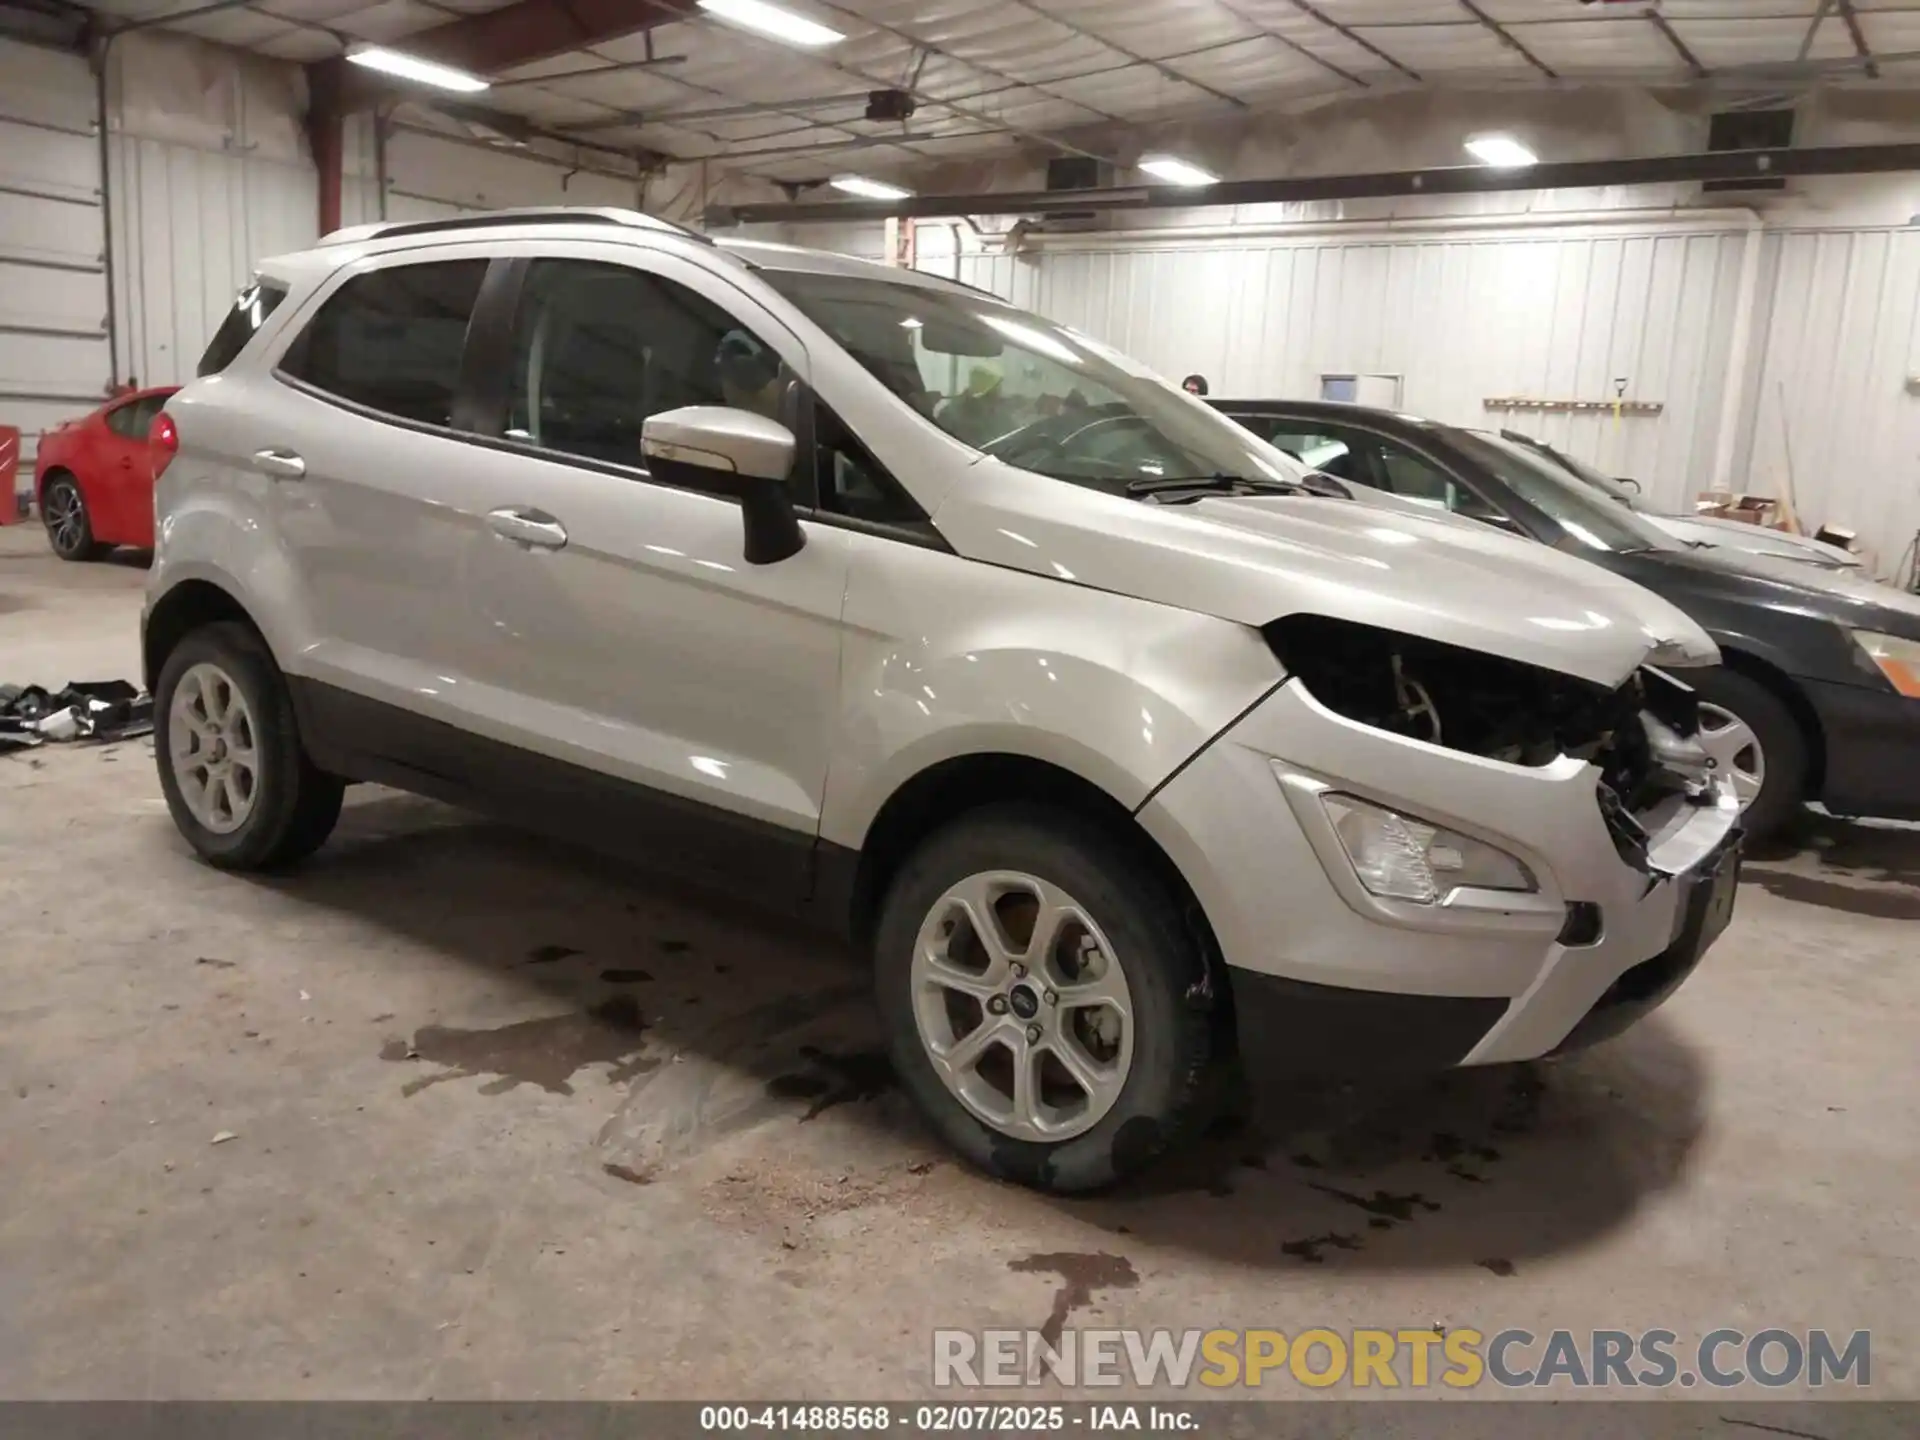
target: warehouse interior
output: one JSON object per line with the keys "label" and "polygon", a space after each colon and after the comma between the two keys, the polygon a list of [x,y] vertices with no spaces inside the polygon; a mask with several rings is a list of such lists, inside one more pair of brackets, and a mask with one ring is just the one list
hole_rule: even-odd
{"label": "warehouse interior", "polygon": [[[0,753],[0,1155],[0,1399],[937,1399],[931,1336],[940,1327],[1331,1328],[1871,1332],[1873,1399],[1920,1400],[1916,1343],[1920,826],[1814,811],[1747,855],[1732,929],[1685,988],[1628,1034],[1576,1057],[1293,1091],[1142,1179],[1088,1198],[1038,1195],[977,1173],[923,1129],[892,1075],[857,964],[737,904],[397,791],[355,785],[329,847],[288,875],[233,877],[199,862],[170,825],[150,739]],[[19,431],[0,541],[0,681],[41,687],[142,675],[143,550],[63,565],[29,505],[44,437],[125,390],[183,385],[259,264],[348,226],[451,220],[514,207],[619,207],[715,234],[831,251],[958,280],[1222,397],[1355,399],[1455,426],[1523,429],[1673,515],[1760,496],[1774,522],[1845,536],[1865,578],[1920,592],[1920,2],[1883,0],[782,0],[833,42],[799,46],[702,0],[0,0],[0,425]],[[460,96],[346,63],[372,45],[485,78]],[[1489,167],[1467,147],[1493,136],[1522,146],[1525,166]],[[1208,184],[1160,184],[1149,164],[1198,166]],[[1743,1400],[1822,1398],[1803,1377]],[[1408,1412],[1387,1433],[1432,1433]]]}

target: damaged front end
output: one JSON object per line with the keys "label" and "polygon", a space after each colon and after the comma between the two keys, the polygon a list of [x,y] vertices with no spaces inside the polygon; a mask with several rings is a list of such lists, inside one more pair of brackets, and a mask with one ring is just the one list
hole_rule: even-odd
{"label": "damaged front end", "polygon": [[1722,804],[1725,783],[1700,741],[1696,699],[1692,689],[1658,669],[1643,665],[1616,688],[1490,654],[1326,616],[1297,614],[1264,627],[1263,632],[1279,660],[1322,706],[1358,724],[1440,747],[1520,766],[1545,767],[1566,756],[1598,767],[1597,799],[1610,836],[1621,858],[1644,874],[1675,873],[1699,858],[1689,853],[1663,854],[1658,838],[1673,831],[1681,809]]}

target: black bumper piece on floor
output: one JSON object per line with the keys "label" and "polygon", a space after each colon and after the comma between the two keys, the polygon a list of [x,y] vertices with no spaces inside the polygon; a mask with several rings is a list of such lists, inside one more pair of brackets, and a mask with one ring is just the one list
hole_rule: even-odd
{"label": "black bumper piece on floor", "polygon": [[1434,1073],[1456,1065],[1503,1015],[1510,1002],[1505,998],[1423,996],[1359,990],[1298,981],[1238,968],[1229,969],[1241,1061],[1249,1083],[1257,1089],[1353,1076]]}

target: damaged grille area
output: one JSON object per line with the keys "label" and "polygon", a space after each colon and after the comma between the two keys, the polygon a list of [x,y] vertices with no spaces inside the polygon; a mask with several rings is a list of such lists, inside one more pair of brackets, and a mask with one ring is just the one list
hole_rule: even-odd
{"label": "damaged grille area", "polygon": [[1649,835],[1641,820],[1664,799],[1704,791],[1704,756],[1692,739],[1698,728],[1692,690],[1653,670],[1643,668],[1616,689],[1478,651],[1325,616],[1299,615],[1271,623],[1262,631],[1282,664],[1321,704],[1348,719],[1397,735],[1511,764],[1539,767],[1565,754],[1599,766],[1601,810],[1622,858],[1645,870]]}

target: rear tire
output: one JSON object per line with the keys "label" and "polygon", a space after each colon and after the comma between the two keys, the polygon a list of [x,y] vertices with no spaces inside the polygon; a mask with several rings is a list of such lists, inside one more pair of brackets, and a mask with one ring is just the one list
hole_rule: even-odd
{"label": "rear tire", "polygon": [[154,696],[155,752],[163,792],[177,827],[199,854],[215,867],[241,871],[274,869],[302,860],[324,843],[339,818],[344,782],[317,769],[304,752],[285,680],[259,635],[243,624],[222,621],[190,632],[166,658]]}
{"label": "rear tire", "polygon": [[1753,746],[1734,749],[1739,740],[1721,744],[1716,760],[1734,765],[1737,787],[1753,785],[1755,763],[1759,764],[1758,785],[1746,799],[1741,820],[1749,841],[1763,840],[1780,832],[1798,816],[1807,798],[1810,743],[1793,711],[1773,690],[1749,676],[1722,666],[1686,678],[1701,697],[1703,737],[1713,749],[1714,721],[1732,720],[1750,732]]}
{"label": "rear tire", "polygon": [[[876,928],[876,986],[885,1031],[902,1084],[943,1138],[971,1162],[1000,1177],[1059,1194],[1098,1189],[1142,1168],[1193,1137],[1208,1119],[1216,1037],[1206,955],[1161,879],[1112,836],[1067,811],[1011,804],[968,814],[925,840],[894,876]],[[973,918],[984,908],[988,934],[976,932]]]}
{"label": "rear tire", "polygon": [[83,562],[98,559],[110,548],[94,540],[90,514],[76,478],[65,472],[56,472],[43,487],[41,502],[42,517],[52,550],[59,558],[72,562]]}

